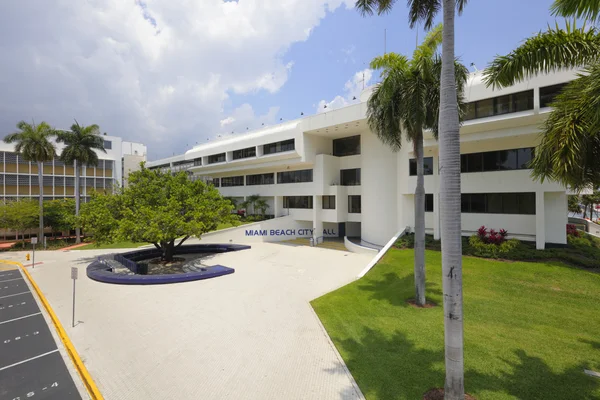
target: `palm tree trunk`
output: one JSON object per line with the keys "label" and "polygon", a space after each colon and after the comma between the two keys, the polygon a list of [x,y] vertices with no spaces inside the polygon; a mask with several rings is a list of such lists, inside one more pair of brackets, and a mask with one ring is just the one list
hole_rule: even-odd
{"label": "palm tree trunk", "polygon": [[423,138],[422,131],[415,136],[414,149],[416,157],[417,167],[417,181],[415,193],[415,202],[414,206],[415,212],[415,230],[414,253],[415,298],[416,305],[424,306],[426,301],[425,290],[425,200],[423,154]]}
{"label": "palm tree trunk", "polygon": [[457,95],[455,76],[454,24],[456,0],[443,0],[443,32],[439,130],[440,142],[440,178],[442,270],[443,276],[443,298],[445,337],[445,365],[446,369],[445,390],[445,400],[464,400],[463,318],[462,265],[461,210],[460,143]]}
{"label": "palm tree trunk", "polygon": [[38,162],[38,170],[39,202],[39,230],[38,243],[43,246],[44,234],[43,210],[43,162]]}
{"label": "palm tree trunk", "polygon": [[[80,168],[77,161],[74,161],[75,173],[75,193],[76,217],[80,216],[79,215],[80,201],[80,193],[79,189],[80,181]],[[76,227],[76,244],[81,243],[80,230],[79,224],[77,222]]]}

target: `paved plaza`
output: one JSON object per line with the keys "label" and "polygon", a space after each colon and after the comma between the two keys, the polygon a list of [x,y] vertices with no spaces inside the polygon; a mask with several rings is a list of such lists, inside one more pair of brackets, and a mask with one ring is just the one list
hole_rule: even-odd
{"label": "paved plaza", "polygon": [[[368,255],[286,244],[252,243],[252,249],[216,255],[204,261],[207,265],[220,264],[235,268],[235,274],[202,281],[165,285],[143,286],[112,285],[93,281],[85,276],[85,267],[98,255],[115,251],[99,250],[82,250],[37,252],[35,261],[44,263],[28,269],[50,302],[103,395],[109,400],[134,399],[321,399],[362,399],[360,392],[310,306],[309,301],[352,281],[372,258]],[[80,268],[77,290],[76,327],[71,329],[71,265]],[[1,257],[25,262],[24,253],[6,252]]]}

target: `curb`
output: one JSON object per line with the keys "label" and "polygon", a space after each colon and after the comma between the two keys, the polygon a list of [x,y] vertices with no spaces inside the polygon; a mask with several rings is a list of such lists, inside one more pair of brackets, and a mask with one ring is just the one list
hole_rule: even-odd
{"label": "curb", "polygon": [[19,266],[24,273],[32,287],[33,287],[38,297],[41,301],[55,326],[60,338],[63,343],[83,382],[90,396],[94,400],[102,400],[104,399],[72,343],[66,333],[59,320],[50,305],[33,279],[22,263],[8,260],[0,260],[0,262]]}

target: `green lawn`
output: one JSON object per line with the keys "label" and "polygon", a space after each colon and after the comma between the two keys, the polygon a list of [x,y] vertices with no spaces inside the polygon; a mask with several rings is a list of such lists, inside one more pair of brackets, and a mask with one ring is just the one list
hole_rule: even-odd
{"label": "green lawn", "polygon": [[[494,399],[544,399],[577,400],[600,399],[600,379],[585,375],[583,369],[600,370],[600,274],[555,263],[504,262],[465,257],[463,263],[465,346],[465,389],[479,400]],[[421,400],[424,392],[431,388],[444,386],[444,337],[441,283],[441,252],[426,251],[427,287],[428,299],[440,305],[430,309],[415,309],[405,302],[414,296],[413,251],[392,249],[365,277],[313,301],[313,306],[367,399],[394,399]]]}

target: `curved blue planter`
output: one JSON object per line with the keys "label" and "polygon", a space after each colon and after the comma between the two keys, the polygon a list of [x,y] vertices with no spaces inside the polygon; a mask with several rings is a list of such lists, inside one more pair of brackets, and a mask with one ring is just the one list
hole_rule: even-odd
{"label": "curved blue planter", "polygon": [[[229,274],[234,273],[235,269],[219,265],[205,267],[204,270],[179,274],[147,275],[126,275],[113,273],[111,267],[98,259],[89,265],[86,270],[88,278],[105,283],[142,285],[174,283],[206,279]],[[200,254],[213,253],[219,253],[249,249],[251,246],[228,244],[200,244],[196,245],[184,245],[177,249],[177,254],[185,254],[196,253]],[[158,249],[145,249],[114,255],[116,259],[136,274],[138,266],[136,261],[153,258],[162,255]]]}

